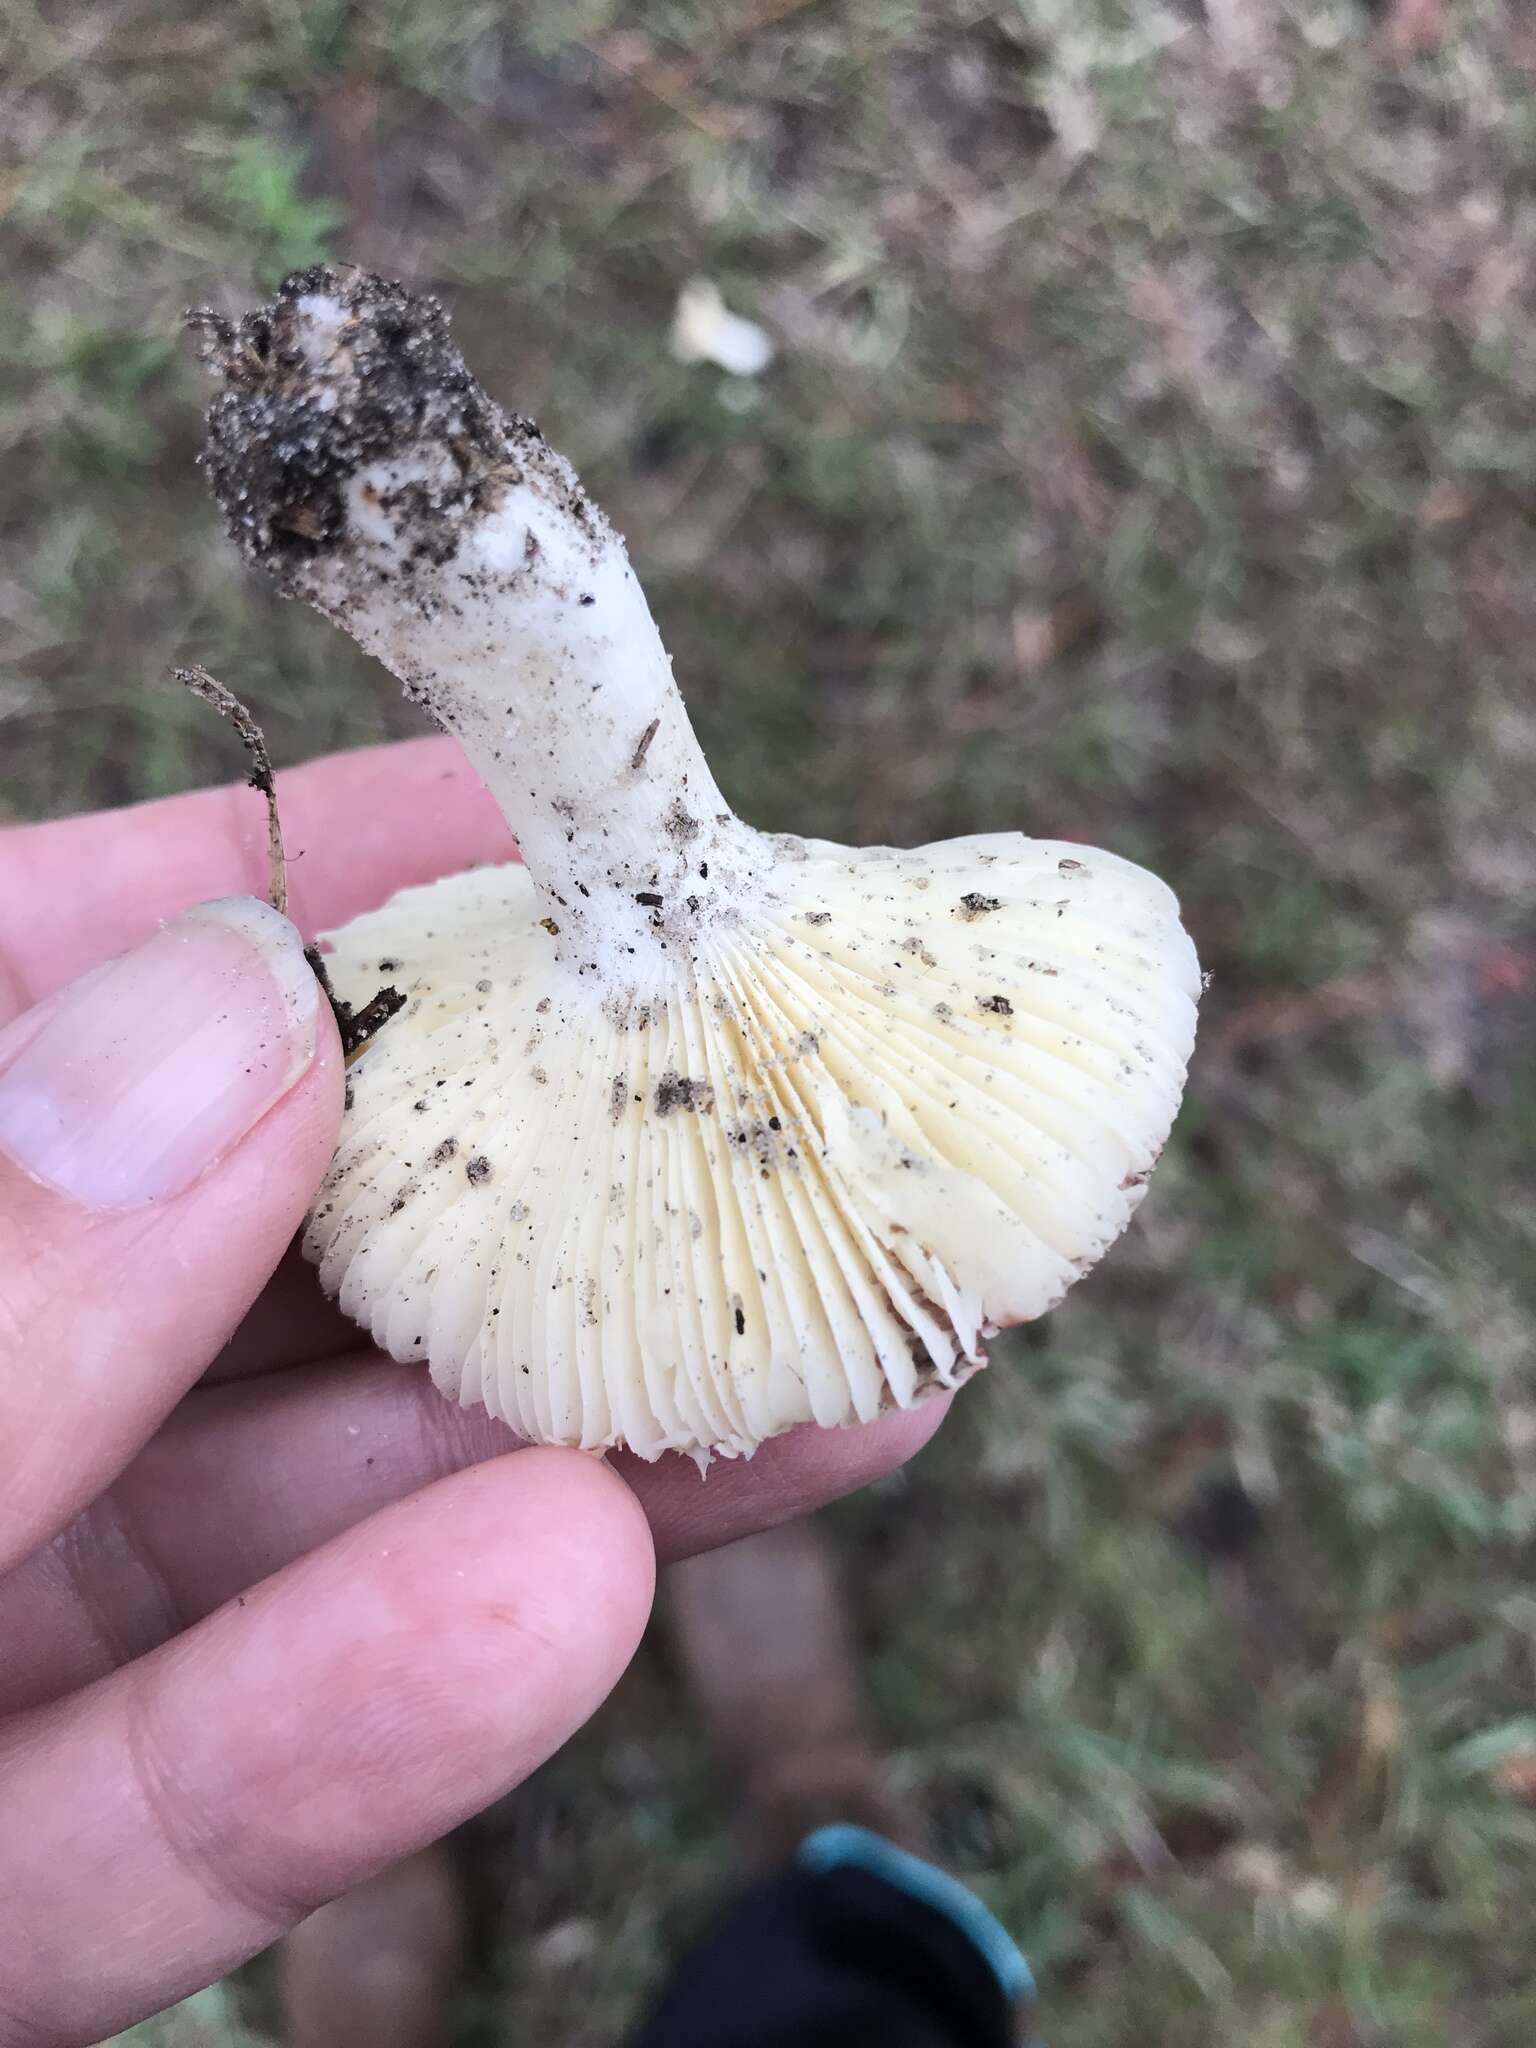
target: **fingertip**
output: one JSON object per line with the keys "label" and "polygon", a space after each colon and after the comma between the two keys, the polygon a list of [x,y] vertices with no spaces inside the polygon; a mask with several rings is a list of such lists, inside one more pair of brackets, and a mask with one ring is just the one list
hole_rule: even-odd
{"label": "fingertip", "polygon": [[352,1588],[363,1611],[373,1601],[388,1609],[388,1626],[364,1629],[379,1670],[389,1669],[396,1709],[423,1717],[437,1730],[443,1755],[501,1777],[512,1744],[511,1776],[524,1776],[590,1717],[626,1668],[645,1632],[656,1580],[649,1525],[629,1489],[597,1459],[569,1450],[527,1447],[443,1478],[353,1528],[295,1570],[314,1569],[324,1606],[343,1582]]}
{"label": "fingertip", "polygon": [[873,1423],[836,1430],[805,1425],[764,1443],[748,1460],[714,1462],[701,1477],[689,1459],[669,1454],[650,1464],[627,1455],[618,1462],[648,1519],[660,1562],[670,1563],[808,1513],[886,1476],[917,1454],[936,1433],[948,1411],[951,1394],[934,1393]]}
{"label": "fingertip", "polygon": [[[288,1752],[312,1818],[334,1800],[347,1809],[362,1785],[372,1786],[367,1834],[384,1853],[430,1837],[524,1778],[591,1716],[623,1672],[644,1633],[655,1585],[650,1532],[629,1490],[596,1460],[568,1450],[516,1450],[436,1481],[365,1521],[255,1589],[160,1655],[173,1659],[184,1645],[216,1685],[260,1716],[268,1745]],[[272,1643],[280,1636],[290,1671],[307,1673],[300,1700],[290,1705],[288,1682],[273,1687]],[[329,1744],[306,1745],[302,1728],[316,1715],[329,1727]]]}
{"label": "fingertip", "polygon": [[[556,1602],[550,1618],[564,1630],[579,1621],[592,1643],[609,1646],[614,1678],[628,1662],[643,1635],[654,1595],[656,1564],[652,1531],[637,1495],[603,1458],[574,1450],[534,1445],[495,1459],[464,1476],[493,1490],[503,1485],[516,1488],[520,1520],[537,1544],[541,1580]],[[527,1597],[528,1577],[519,1570],[516,1589]]]}

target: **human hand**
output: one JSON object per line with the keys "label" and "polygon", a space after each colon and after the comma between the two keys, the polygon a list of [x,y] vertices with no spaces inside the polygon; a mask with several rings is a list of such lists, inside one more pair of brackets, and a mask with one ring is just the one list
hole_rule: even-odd
{"label": "human hand", "polygon": [[[627,1663],[646,1621],[656,1555],[673,1558],[801,1513],[892,1468],[928,1438],[943,1412],[939,1401],[856,1432],[799,1431],[701,1480],[686,1459],[639,1462],[524,1447],[499,1423],[441,1400],[420,1368],[383,1360],[323,1298],[288,1246],[334,1148],[343,1086],[339,1045],[290,926],[242,893],[262,886],[267,856],[260,805],[239,789],[0,834],[0,1816],[0,2048],[92,2041],[207,1982],[352,1883],[445,1831],[519,1781],[585,1721]],[[513,852],[503,822],[453,746],[425,740],[322,761],[279,779],[295,917],[304,931],[341,922],[396,889]]]}

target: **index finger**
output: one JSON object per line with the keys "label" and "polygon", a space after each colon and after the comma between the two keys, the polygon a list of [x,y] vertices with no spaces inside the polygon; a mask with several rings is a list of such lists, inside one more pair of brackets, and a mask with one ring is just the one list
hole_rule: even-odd
{"label": "index finger", "polygon": [[[232,785],[111,811],[0,831],[0,1022],[34,1004],[86,968],[144,938],[159,922],[195,901],[267,891],[267,820],[261,799],[245,785]],[[326,757],[276,775],[277,791],[289,864],[290,915],[307,937],[375,906],[396,890],[485,862],[515,859],[515,844],[497,807],[453,740],[433,737]]]}

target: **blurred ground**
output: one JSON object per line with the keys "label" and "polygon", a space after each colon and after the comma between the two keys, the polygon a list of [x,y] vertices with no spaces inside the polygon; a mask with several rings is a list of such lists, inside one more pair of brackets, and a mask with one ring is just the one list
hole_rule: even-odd
{"label": "blurred ground", "polygon": [[[491,389],[539,417],[628,535],[725,788],[762,825],[894,842],[1015,826],[1109,843],[1175,883],[1214,978],[1186,1116],[1138,1228],[1060,1313],[1007,1349],[920,1465],[838,1516],[900,1785],[924,1801],[940,1848],[1017,1930],[1044,1981],[1053,2047],[1512,2048],[1536,2038],[1530,1902],[1536,1894],[1536,1033],[1536,576],[1536,23],[1519,0],[970,0],[732,0],[722,7],[382,0],[4,0],[0,484],[0,816],[141,797],[236,772],[230,738],[160,680],[171,660],[202,659],[258,707],[280,760],[415,729],[390,679],[240,573],[193,474],[199,392],[175,329],[189,299],[237,306],[292,265],[337,252],[441,288]],[[514,1808],[487,1851],[503,1898],[462,2040],[599,2048],[729,1875],[725,1814],[658,1656]],[[678,286],[702,273],[776,336],[778,361],[752,383],[670,359],[665,338]],[[240,2039],[234,1994],[216,1994],[198,2040]]]}

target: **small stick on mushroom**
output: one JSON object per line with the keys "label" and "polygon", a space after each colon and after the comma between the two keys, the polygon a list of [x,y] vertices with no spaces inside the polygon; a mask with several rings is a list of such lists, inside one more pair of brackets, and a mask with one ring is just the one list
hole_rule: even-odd
{"label": "small stick on mushroom", "polygon": [[191,316],[221,390],[210,408],[206,468],[242,552],[378,655],[464,748],[516,831],[524,861],[408,891],[332,936],[331,970],[343,992],[398,973],[407,1007],[360,1061],[339,1150],[306,1236],[324,1282],[397,1359],[428,1359],[439,1387],[545,1442],[735,1456],[796,1423],[864,1421],[977,1371],[990,1333],[1048,1310],[1121,1232],[1140,1200],[1180,1099],[1200,986],[1195,955],[1166,886],[1115,855],[1005,832],[911,850],[855,849],[755,831],[733,815],[701,754],[623,543],[530,421],[496,407],[464,367],[439,303],[357,270],[321,267],[289,277],[272,303],[238,321]]}
{"label": "small stick on mushroom", "polygon": [[277,803],[274,776],[264,734],[251,712],[237,696],[200,664],[176,667],[171,674],[191,693],[212,706],[233,727],[250,756],[249,785],[264,797],[267,814],[269,865],[269,902],[280,915],[286,916],[288,904],[286,861]]}
{"label": "small stick on mushroom", "polygon": [[[200,663],[172,669],[175,679],[231,723],[251,758],[250,785],[264,797],[267,814],[269,866],[269,902],[280,915],[288,915],[287,863],[281,829],[274,774],[263,731],[246,705]],[[357,1010],[337,995],[318,946],[305,947],[305,957],[332,1010],[346,1063],[350,1064],[391,1017],[404,1007],[406,998],[392,987],[382,988]]]}

